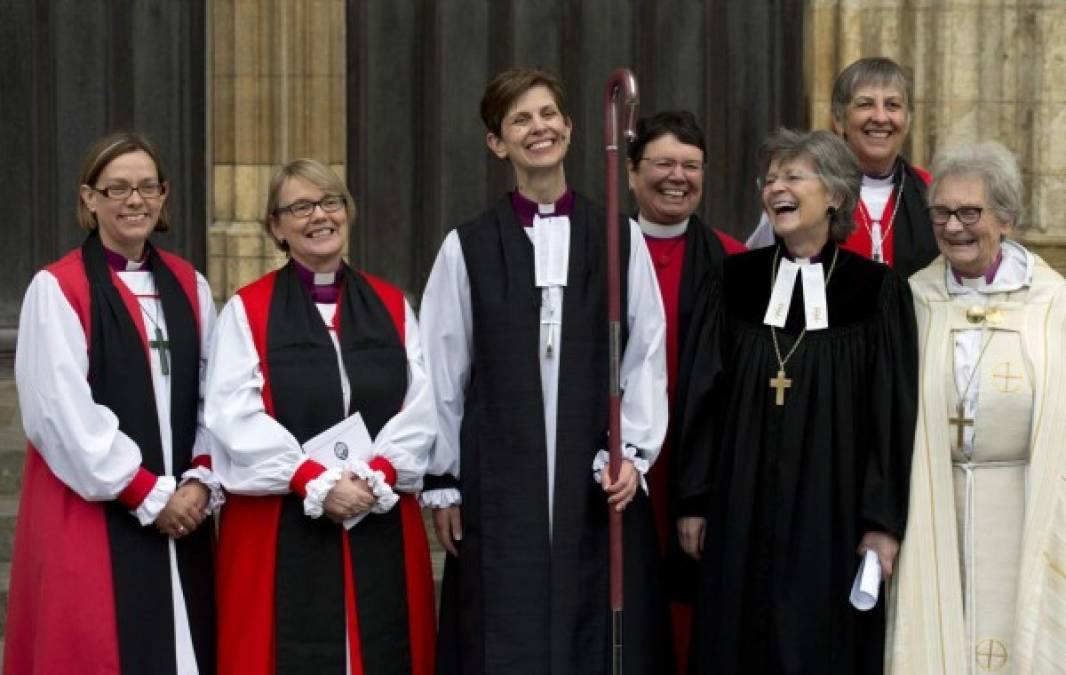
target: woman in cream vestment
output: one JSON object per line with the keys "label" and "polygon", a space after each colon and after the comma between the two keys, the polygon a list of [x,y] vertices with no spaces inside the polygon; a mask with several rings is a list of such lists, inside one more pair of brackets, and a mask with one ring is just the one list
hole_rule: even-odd
{"label": "woman in cream vestment", "polygon": [[930,214],[942,256],[911,278],[921,347],[920,396],[912,474],[908,527],[901,551],[898,576],[890,588],[886,673],[920,675],[1066,673],[1066,339],[1066,283],[1041,259],[1006,237],[1019,220],[1022,183],[1014,157],[999,144],[986,143],[948,149],[935,159]]}

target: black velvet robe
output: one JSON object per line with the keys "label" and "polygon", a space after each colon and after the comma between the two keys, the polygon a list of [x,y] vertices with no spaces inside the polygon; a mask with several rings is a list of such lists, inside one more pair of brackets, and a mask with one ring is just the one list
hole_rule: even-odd
{"label": "black velvet robe", "polygon": [[[859,560],[855,550],[864,532],[881,529],[901,539],[905,526],[917,393],[917,337],[911,297],[907,283],[893,270],[841,249],[827,293],[830,328],[808,332],[785,368],[791,383],[782,406],[775,405],[775,391],[768,385],[779,369],[769,328],[763,324],[776,246],[730,257],[724,262],[721,313],[705,320],[700,340],[708,347],[694,365],[682,446],[686,452],[678,488],[680,498],[701,507],[708,522],[693,636],[690,673],[877,674],[883,669],[884,601],[868,613],[856,611],[847,599]],[[785,329],[778,334],[782,356],[790,350],[803,325],[802,283],[797,282]],[[827,272],[836,247],[829,243],[821,254]],[[715,336],[722,342],[720,355],[713,348]]]}

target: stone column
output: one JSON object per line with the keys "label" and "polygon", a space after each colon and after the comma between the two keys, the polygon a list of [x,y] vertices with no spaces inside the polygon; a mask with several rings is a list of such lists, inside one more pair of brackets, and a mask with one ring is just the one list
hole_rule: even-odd
{"label": "stone column", "polygon": [[963,142],[997,140],[1017,154],[1024,177],[1026,206],[1020,239],[1061,271],[1066,271],[1066,4],[1032,0],[810,0],[805,25],[808,54],[806,77],[811,125],[829,128],[831,87],[838,71],[862,56],[885,55],[912,69],[914,76],[915,114],[905,155],[914,163],[927,166],[938,148]]}
{"label": "stone column", "polygon": [[208,247],[208,276],[218,302],[226,301],[236,289],[283,263],[285,259],[262,230],[262,219],[269,179],[276,166],[296,157],[311,157],[327,163],[344,178],[345,145],[345,0],[216,0],[212,3],[210,68],[212,197]]}

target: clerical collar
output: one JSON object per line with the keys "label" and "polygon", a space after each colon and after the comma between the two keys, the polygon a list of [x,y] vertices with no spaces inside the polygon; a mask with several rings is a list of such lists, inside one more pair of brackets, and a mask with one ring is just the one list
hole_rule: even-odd
{"label": "clerical collar", "polygon": [[649,220],[642,214],[638,214],[638,223],[642,233],[650,237],[663,239],[674,238],[685,235],[691,217],[687,217],[680,223],[666,225],[653,222]]}
{"label": "clerical collar", "polygon": [[798,258],[792,255],[781,238],[775,235],[774,239],[776,244],[780,250],[782,258],[787,259],[797,264],[817,264],[821,262],[826,255],[832,252],[835,247],[831,239],[827,241],[821,250],[815,255],[809,258]]}
{"label": "clerical collar", "polygon": [[147,269],[148,258],[146,245],[140,260],[130,260],[121,254],[111,250],[105,246],[104,248],[105,256],[110,267],[117,272],[128,271],[139,271]]}
{"label": "clerical collar", "polygon": [[574,193],[572,189],[567,189],[559,199],[552,203],[540,204],[522,195],[516,190],[511,193],[511,203],[516,216],[523,227],[533,227],[534,216],[568,216],[572,213],[574,201]]}
{"label": "clerical collar", "polygon": [[293,258],[292,262],[298,278],[310,294],[314,302],[320,304],[334,304],[338,298],[342,276],[341,269],[328,273],[316,273]]}
{"label": "clerical collar", "polygon": [[862,177],[862,182],[861,186],[863,189],[892,188],[895,182],[895,171],[886,176],[882,177],[869,176],[864,174]]}
{"label": "clerical collar", "polygon": [[864,172],[863,177],[875,180],[882,180],[886,179],[893,180],[900,165],[900,159],[898,155],[889,171],[884,174],[868,174]]}
{"label": "clerical collar", "polygon": [[1031,284],[1035,260],[1030,252],[1014,241],[1008,239],[1001,242],[1000,250],[994,263],[980,276],[973,278],[966,278],[949,265],[946,282],[948,292],[954,295],[968,293],[992,294],[1016,291]]}

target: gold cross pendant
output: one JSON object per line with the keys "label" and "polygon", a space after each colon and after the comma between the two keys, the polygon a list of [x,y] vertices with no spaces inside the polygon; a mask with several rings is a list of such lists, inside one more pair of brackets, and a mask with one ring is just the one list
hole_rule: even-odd
{"label": "gold cross pendant", "polygon": [[769,387],[776,390],[775,403],[778,406],[784,406],[785,389],[791,388],[792,379],[785,377],[785,372],[783,368],[779,368],[776,377],[769,380]]}
{"label": "gold cross pendant", "polygon": [[957,417],[949,417],[949,425],[955,425],[957,428],[957,449],[962,450],[964,442],[964,428],[967,426],[973,426],[974,420],[966,417],[964,413],[964,405],[961,400],[956,407],[956,411]]}

